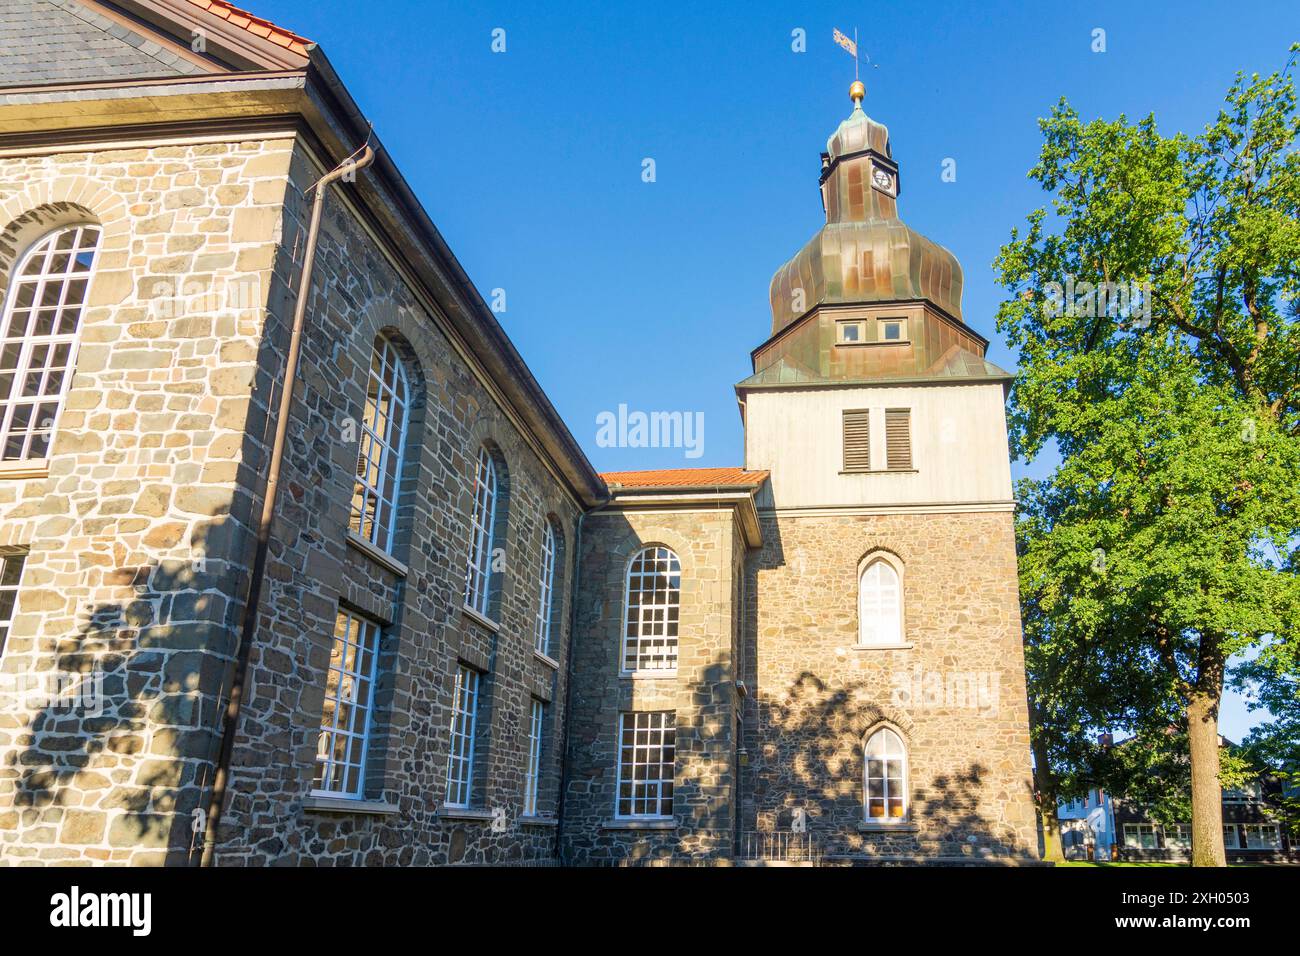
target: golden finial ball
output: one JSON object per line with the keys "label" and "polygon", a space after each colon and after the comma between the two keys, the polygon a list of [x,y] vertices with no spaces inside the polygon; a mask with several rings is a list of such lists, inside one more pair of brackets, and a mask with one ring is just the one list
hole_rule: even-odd
{"label": "golden finial ball", "polygon": [[865,84],[860,81],[854,81],[850,88],[850,98],[856,103],[860,103],[865,97]]}

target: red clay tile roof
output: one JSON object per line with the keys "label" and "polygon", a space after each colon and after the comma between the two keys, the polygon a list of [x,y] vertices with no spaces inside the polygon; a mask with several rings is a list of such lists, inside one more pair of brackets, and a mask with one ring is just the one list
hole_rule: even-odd
{"label": "red clay tile roof", "polygon": [[659,488],[697,488],[714,487],[737,488],[756,488],[769,476],[768,471],[748,471],[738,468],[698,468],[694,469],[679,469],[609,472],[600,474],[608,485],[642,489]]}
{"label": "red clay tile roof", "polygon": [[308,55],[315,42],[291,32],[222,0],[188,0],[189,3],[244,29],[250,33],[304,56]]}

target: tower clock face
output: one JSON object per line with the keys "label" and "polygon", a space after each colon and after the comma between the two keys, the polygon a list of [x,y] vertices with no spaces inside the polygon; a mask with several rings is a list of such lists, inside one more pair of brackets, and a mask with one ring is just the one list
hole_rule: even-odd
{"label": "tower clock face", "polygon": [[894,177],[892,173],[885,169],[880,167],[874,167],[872,175],[872,181],[875,188],[891,196],[895,195]]}

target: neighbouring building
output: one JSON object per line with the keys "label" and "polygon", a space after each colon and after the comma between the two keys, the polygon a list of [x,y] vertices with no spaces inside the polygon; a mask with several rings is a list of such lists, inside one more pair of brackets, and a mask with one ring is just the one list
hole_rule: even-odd
{"label": "neighbouring building", "polygon": [[[1183,862],[1191,860],[1191,821],[1166,826],[1153,818],[1148,808],[1135,801],[1094,787],[1083,796],[1059,799],[1057,816],[1061,827],[1062,852],[1067,860]],[[1227,863],[1300,863],[1300,852],[1288,832],[1283,811],[1284,782],[1275,774],[1262,774],[1241,788],[1225,788],[1222,792],[1222,822]],[[1234,746],[1220,735],[1220,746]],[[1109,746],[1111,735],[1104,734],[1101,741]]]}
{"label": "neighbouring building", "polygon": [[[901,173],[885,128],[861,111],[862,86],[820,162],[825,225],[772,279],[770,331],[736,390],[745,437],[744,467],[597,474],[314,42],[219,0],[10,0],[0,13],[0,863],[17,864],[731,864],[779,859],[842,864],[1035,862],[1037,855],[1004,406],[1010,376],[984,358],[988,343],[964,321],[957,259],[898,218]],[[305,318],[281,462],[274,453],[297,309]],[[257,538],[272,473],[281,491],[265,545]]]}

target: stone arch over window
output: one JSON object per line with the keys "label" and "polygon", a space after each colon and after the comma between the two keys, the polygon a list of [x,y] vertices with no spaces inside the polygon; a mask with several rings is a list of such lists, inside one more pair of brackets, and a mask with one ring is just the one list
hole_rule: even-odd
{"label": "stone arch over window", "polygon": [[470,516],[470,543],[464,603],[472,610],[485,617],[493,618],[499,602],[500,580],[503,572],[509,502],[509,474],[504,457],[496,443],[488,440],[479,445],[474,461],[471,489],[472,497]]}
{"label": "stone arch over window", "polygon": [[552,659],[556,657],[554,642],[561,629],[565,560],[566,556],[564,531],[558,517],[548,513],[543,523],[539,562],[538,605],[535,623],[535,648],[537,652]]}
{"label": "stone arch over window", "polygon": [[868,729],[863,739],[863,796],[864,818],[867,823],[886,825],[907,823],[910,815],[909,784],[909,758],[906,740],[900,729],[890,723],[880,722]]}
{"label": "stone arch over window", "polygon": [[863,557],[858,567],[858,600],[859,644],[865,646],[896,645],[906,643],[905,611],[904,564],[898,556],[889,551],[873,550]]}
{"label": "stone arch over window", "polygon": [[412,374],[410,351],[398,333],[385,329],[374,338],[364,405],[358,429],[359,444],[350,523],[350,531],[381,550],[393,554],[405,483],[406,461],[412,442],[412,424],[418,375]]}
{"label": "stone arch over window", "polygon": [[624,615],[620,669],[624,672],[655,671],[676,671],[678,661],[678,638],[682,599],[682,564],[677,552],[665,544],[651,543],[644,545],[632,555],[625,568]]}
{"label": "stone arch over window", "polygon": [[0,318],[0,461],[28,461],[46,458],[73,377],[85,311],[100,254],[102,226],[83,210],[72,207],[58,211],[43,222],[47,227],[21,249],[10,253],[7,240],[32,238],[34,221],[4,234],[5,288]]}

